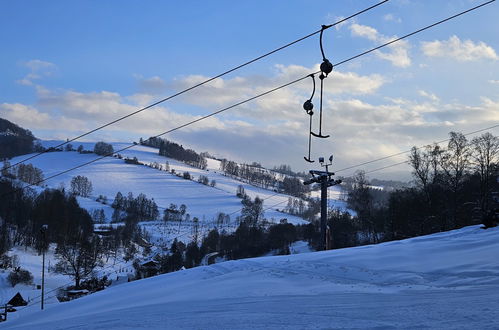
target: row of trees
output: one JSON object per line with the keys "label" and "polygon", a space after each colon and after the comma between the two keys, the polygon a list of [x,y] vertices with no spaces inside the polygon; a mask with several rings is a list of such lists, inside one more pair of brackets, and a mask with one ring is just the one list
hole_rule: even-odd
{"label": "row of trees", "polygon": [[36,167],[31,164],[19,164],[14,167],[11,167],[10,161],[6,160],[3,162],[3,166],[1,170],[1,175],[6,178],[14,179],[18,179],[32,185],[38,185],[43,181],[44,177],[42,170]]}
{"label": "row of trees", "polygon": [[112,219],[113,222],[120,222],[127,218],[135,222],[156,220],[159,216],[159,212],[158,207],[153,198],[149,200],[146,195],[142,193],[134,197],[132,192],[129,192],[127,196],[123,196],[121,192],[118,191],[111,206],[114,208]]}
{"label": "row of trees", "polygon": [[289,245],[298,239],[308,239],[310,235],[308,234],[309,230],[306,226],[295,226],[291,224],[276,224],[266,228],[259,225],[254,221],[250,223],[243,221],[233,233],[219,232],[216,228],[211,230],[202,240],[200,245],[194,240],[187,244],[187,245],[175,239],[170,248],[168,254],[160,254],[155,257],[158,266],[151,269],[150,267],[142,265],[138,262],[133,263],[139,274],[146,276],[152,276],[158,274],[171,272],[179,270],[183,267],[188,268],[194,267],[199,265],[204,257],[210,255],[229,260],[260,256],[273,251],[277,254],[290,254]]}
{"label": "row of trees", "polygon": [[[222,159],[220,162],[220,170],[226,175],[266,189],[272,187],[284,193],[297,197],[304,198],[309,191],[308,186],[304,186],[299,178],[291,176],[286,176],[282,179],[279,178],[280,175],[276,172],[269,171],[259,166],[244,164],[239,164],[233,161]],[[284,164],[281,167],[287,168]],[[292,172],[290,166],[288,170]]]}
{"label": "row of trees", "polygon": [[337,238],[338,243],[346,237],[350,238],[341,244],[349,246],[366,243],[374,243],[384,240],[399,239],[454,229],[485,221],[489,218],[497,217],[499,204],[497,200],[499,165],[499,139],[490,133],[486,133],[469,141],[463,134],[451,131],[447,148],[443,148],[436,144],[422,148],[412,148],[409,158],[414,180],[412,186],[389,192],[383,192],[371,188],[364,172],[356,172],[352,191],[349,193],[348,206],[356,212],[356,217],[349,220],[347,215],[336,213],[330,220],[334,230],[340,232],[342,238]]}
{"label": "row of trees", "polygon": [[159,155],[175,159],[183,162],[192,166],[197,167],[201,169],[206,169],[207,165],[207,162],[205,158],[191,149],[185,149],[183,146],[169,140],[156,137],[152,137],[145,140],[140,139],[140,144],[160,149],[159,150]]}

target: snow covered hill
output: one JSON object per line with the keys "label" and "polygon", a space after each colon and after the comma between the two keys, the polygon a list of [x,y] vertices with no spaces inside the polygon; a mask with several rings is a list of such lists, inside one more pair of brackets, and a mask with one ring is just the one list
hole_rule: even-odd
{"label": "snow covered hill", "polygon": [[[81,168],[46,181],[47,185],[55,188],[63,186],[69,189],[71,178],[76,175],[82,175],[88,177],[93,185],[93,197],[104,195],[111,201],[119,190],[125,195],[130,191],[137,195],[142,192],[149,198],[153,198],[160,208],[160,212],[172,203],[178,205],[185,204],[190,215],[209,222],[215,218],[220,211],[230,215],[233,221],[242,207],[240,199],[235,196],[238,185],[243,185],[247,194],[252,198],[258,196],[264,200],[264,208],[271,208],[265,211],[265,217],[269,220],[277,222],[284,217],[293,224],[304,223],[303,219],[277,211],[285,207],[289,196],[243,183],[226,176],[219,172],[219,163],[215,160],[209,160],[207,170],[198,169],[175,160],[158,155],[158,149],[138,145],[133,148],[119,153],[124,157],[137,157],[139,161],[145,164],[156,162],[163,165],[168,161],[170,167],[178,173],[189,172],[193,177],[193,181],[185,180],[169,173],[148,167],[129,164],[125,164],[123,160],[115,158],[107,158]],[[98,156],[94,154],[80,154],[76,152],[50,152],[28,161],[43,171],[45,177],[49,177],[67,169],[96,159]],[[204,175],[210,180],[216,180],[216,187],[207,186],[195,182],[200,175]],[[88,209],[99,208],[99,204],[79,200]],[[117,150],[129,145],[124,143],[113,143],[113,149]],[[94,143],[81,143],[86,150],[93,150]],[[44,141],[44,146],[49,147],[57,144],[61,141]],[[11,159],[12,164],[30,156],[24,155]],[[109,221],[112,210],[103,206]]]}
{"label": "snow covered hill", "polygon": [[239,329],[367,329],[499,329],[499,228],[484,230],[475,226],[453,231],[389,243],[338,250],[277,257],[266,257],[226,262],[158,276],[114,287],[68,303],[54,304],[42,312],[35,311],[36,306],[10,315],[11,320],[0,325],[0,328],[52,330],[59,329]]}

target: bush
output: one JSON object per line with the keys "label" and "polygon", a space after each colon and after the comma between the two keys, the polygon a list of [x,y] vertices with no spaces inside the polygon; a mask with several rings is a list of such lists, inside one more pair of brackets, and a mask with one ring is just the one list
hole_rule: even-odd
{"label": "bush", "polygon": [[16,284],[22,283],[28,285],[32,284],[33,280],[33,276],[28,270],[20,269],[16,271],[12,271],[8,276],[7,279],[11,284],[13,288]]}
{"label": "bush", "polygon": [[204,176],[205,175],[200,175],[198,179],[198,182],[202,184],[207,185],[209,184],[209,180],[208,177]]}
{"label": "bush", "polygon": [[186,172],[183,173],[183,178],[187,180],[190,180],[191,178],[191,177],[190,173],[186,171]]}
{"label": "bush", "polygon": [[103,142],[97,142],[94,147],[94,153],[98,155],[105,156],[111,156],[111,155],[114,151],[113,146],[110,144]]}

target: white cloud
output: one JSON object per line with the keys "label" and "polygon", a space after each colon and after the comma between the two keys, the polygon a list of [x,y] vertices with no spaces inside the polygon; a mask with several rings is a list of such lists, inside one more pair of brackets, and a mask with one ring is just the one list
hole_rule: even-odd
{"label": "white cloud", "polygon": [[[229,79],[218,78],[214,81],[181,96],[180,100],[184,103],[204,107],[219,107],[229,106],[304,76],[319,69],[319,63],[311,68],[295,65],[284,66],[280,65],[275,65],[275,75],[271,77],[262,76],[237,77]],[[231,110],[230,114],[260,120],[264,118],[270,119],[291,118],[299,118],[303,115],[302,106],[303,102],[310,97],[312,90],[312,80],[308,78],[300,82],[266,95],[266,96]],[[386,81],[382,76],[375,74],[363,76],[352,72],[343,72],[334,70],[324,82],[326,95],[363,95],[375,93]],[[208,77],[195,75],[177,78],[170,87],[175,90],[179,91],[208,79]],[[316,94],[313,102],[318,103],[319,79],[316,75]]]}
{"label": "white cloud", "polygon": [[355,23],[350,26],[350,29],[352,33],[352,35],[360,37],[363,37],[373,41],[377,41],[380,39],[380,35],[376,29],[369,26],[357,24]]}
{"label": "white cloud", "polygon": [[497,60],[498,56],[493,48],[483,42],[479,42],[475,43],[470,40],[465,40],[463,41],[454,35],[447,40],[441,41],[437,40],[429,42],[422,42],[421,47],[422,50],[425,55],[431,57],[440,57],[453,58],[459,61],[474,61],[482,59],[488,59]]}
{"label": "white cloud", "polygon": [[74,131],[79,131],[85,124],[85,119],[71,118],[65,115],[55,116],[40,110],[32,106],[16,103],[12,104],[4,103],[0,105],[2,117],[30,130],[61,130],[59,129]]}
{"label": "white cloud", "polygon": [[140,90],[143,92],[151,94],[157,94],[162,92],[166,89],[167,85],[165,81],[161,78],[158,76],[154,76],[149,78],[145,78],[141,75],[134,75],[137,81]]}
{"label": "white cloud", "polygon": [[[324,140],[313,139],[312,154],[315,158],[326,151],[334,153],[336,157],[335,166],[342,167],[408,149],[412,146],[431,142],[446,136],[450,128],[459,130],[471,123],[478,128],[490,126],[490,122],[499,122],[499,100],[483,98],[481,104],[470,106],[454,103],[445,103],[428,90],[420,90],[413,100],[400,97],[379,99],[375,94],[369,100],[362,97],[376,93],[387,82],[385,77],[378,75],[365,75],[334,70],[325,82],[326,92],[325,97],[323,130],[325,134],[331,134],[332,138]],[[287,162],[297,169],[303,170],[305,165],[302,158],[307,151],[309,117],[302,110],[302,104],[310,95],[312,86],[311,79],[307,78],[301,82],[231,110],[221,115],[207,119],[166,136],[201,151],[206,150],[227,157],[243,161],[260,161],[268,166]],[[87,138],[92,139],[119,135],[121,140],[133,142],[139,136],[146,137],[158,134],[196,119],[202,115],[240,101],[317,70],[318,64],[311,68],[294,65],[287,66],[277,65],[272,76],[251,76],[226,79],[220,78],[205,86],[196,89],[171,102],[161,104],[107,128]],[[6,118],[34,131],[47,130],[54,137],[60,138],[89,130],[134,111],[157,100],[151,93],[143,92],[127,95],[106,91],[86,93],[75,91],[51,90],[36,85],[38,101],[32,106],[17,104],[0,104],[0,111]],[[178,78],[172,83],[166,82],[164,87],[176,90],[183,89],[205,80],[205,76],[192,75]],[[363,29],[365,35],[381,37],[369,29]],[[313,129],[317,130],[318,116],[313,116]],[[319,102],[317,93],[314,99],[317,111]]]}
{"label": "white cloud", "polygon": [[489,80],[487,81],[491,84],[499,84],[499,80]]}
{"label": "white cloud", "polygon": [[403,21],[399,18],[394,16],[394,15],[390,13],[383,15],[383,19],[386,21],[392,21],[397,23],[401,23]]}
{"label": "white cloud", "polygon": [[427,92],[423,90],[419,90],[418,93],[420,95],[424,97],[429,99],[434,102],[439,102],[440,99],[434,94],[429,92]]}
{"label": "white cloud", "polygon": [[[407,67],[411,65],[411,60],[408,53],[409,45],[408,41],[401,40],[388,46],[389,51],[382,51],[378,50],[374,53],[380,58],[386,60],[392,63],[392,65],[399,67]],[[366,25],[362,25],[354,23],[350,25],[350,29],[353,36],[365,38],[374,42],[379,43],[385,43],[395,39],[397,38],[395,37],[390,38],[380,33],[374,28]]]}
{"label": "white cloud", "polygon": [[22,85],[29,86],[34,85],[34,81],[46,77],[53,75],[57,68],[55,64],[45,61],[35,59],[22,63],[22,65],[31,70],[28,74],[21,79],[20,79],[15,82]]}

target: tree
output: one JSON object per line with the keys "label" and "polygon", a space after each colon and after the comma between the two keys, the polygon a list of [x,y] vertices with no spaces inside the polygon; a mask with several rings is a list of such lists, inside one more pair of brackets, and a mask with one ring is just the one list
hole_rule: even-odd
{"label": "tree", "polygon": [[43,171],[38,168],[37,168],[31,164],[21,164],[17,165],[17,177],[18,179],[23,181],[32,185],[37,185],[43,181]]}
{"label": "tree", "polygon": [[7,279],[13,287],[18,283],[22,283],[28,285],[32,284],[33,280],[33,275],[27,270],[23,269],[19,269],[14,271],[13,271],[8,275]]}
{"label": "tree", "polygon": [[198,178],[198,182],[202,184],[207,185],[209,184],[209,180],[207,176],[201,175]]}
{"label": "tree", "polygon": [[430,146],[426,146],[423,150],[413,147],[409,156],[409,163],[413,169],[412,173],[415,179],[417,185],[421,188],[425,195],[430,211],[435,206],[434,197],[435,186],[439,176],[439,168],[440,158],[443,152],[437,144]]}
{"label": "tree", "polygon": [[466,138],[462,133],[450,132],[450,138],[447,150],[443,153],[440,161],[440,165],[443,171],[443,176],[445,188],[449,190],[450,208],[450,212],[451,226],[456,225],[458,220],[458,206],[461,205],[462,190],[465,179],[470,163],[471,149]]}
{"label": "tree", "polygon": [[[208,235],[203,238],[201,249],[201,252],[203,255],[218,251],[219,247],[220,239],[220,235],[217,229],[212,229],[208,234]],[[223,216],[223,213],[219,213],[222,214]]]}
{"label": "tree", "polygon": [[244,197],[248,195],[246,195],[244,187],[242,185],[238,185],[236,193],[236,196],[240,198],[244,198]]}
{"label": "tree", "polygon": [[268,241],[271,249],[278,249],[280,254],[289,254],[289,245],[296,240],[296,230],[293,224],[278,224],[272,226],[269,228]]}
{"label": "tree", "polygon": [[201,253],[199,248],[196,242],[193,241],[188,244],[186,248],[185,255],[184,266],[187,268],[191,268],[196,266],[200,263],[201,259]]}
{"label": "tree", "polygon": [[203,156],[199,156],[198,162],[197,162],[196,166],[201,169],[203,169],[203,170],[207,168],[207,161]]}
{"label": "tree", "polygon": [[56,251],[56,256],[59,261],[55,266],[54,271],[58,273],[71,276],[74,280],[76,289],[80,287],[80,281],[90,276],[96,267],[102,265],[101,256],[102,252],[100,240],[97,237],[89,238],[80,237],[80,238],[58,244]]}
{"label": "tree", "polygon": [[373,210],[373,199],[368,185],[368,181],[365,175],[365,171],[356,171],[354,175],[354,183],[353,190],[349,193],[348,198],[348,206],[357,212],[357,218],[363,223],[367,225],[367,230],[373,241],[376,243],[377,239],[376,238],[375,227],[374,223],[371,218]]}
{"label": "tree", "polygon": [[10,171],[12,170],[10,162],[8,160],[4,160],[3,163],[3,164],[0,174],[1,172],[1,176],[9,178],[15,178],[15,175]]}
{"label": "tree", "polygon": [[242,220],[250,226],[256,226],[258,222],[263,216],[263,200],[256,196],[254,202],[250,201],[252,200],[246,195],[241,202],[243,205],[243,209],[241,210],[241,214]]}
{"label": "tree", "polygon": [[97,142],[94,147],[94,153],[98,155],[105,156],[110,156],[113,154],[114,150],[112,145],[101,141],[102,142]]}
{"label": "tree", "polygon": [[478,173],[480,180],[480,206],[482,210],[487,210],[489,207],[490,194],[492,186],[492,180],[497,174],[498,168],[497,164],[499,160],[499,138],[489,133],[484,133],[482,136],[473,138],[471,142],[473,151],[472,154],[472,164],[476,173]]}
{"label": "tree", "polygon": [[292,177],[285,177],[281,184],[281,187],[283,191],[287,194],[289,194],[298,197],[304,197],[308,190],[307,186],[303,185],[303,184],[299,179]]}
{"label": "tree", "polygon": [[105,223],[106,221],[106,217],[103,209],[94,209],[92,213],[92,218],[95,223]]}
{"label": "tree", "polygon": [[35,137],[33,135],[28,129],[24,129],[9,121],[5,119],[0,118],[0,159],[9,158],[19,155],[26,154],[32,152],[34,148],[33,142],[35,141]]}
{"label": "tree", "polygon": [[66,152],[73,151],[73,145],[69,143],[67,145],[66,143],[65,150]]}
{"label": "tree", "polygon": [[79,175],[74,177],[73,177],[70,184],[71,186],[71,193],[75,195],[78,195],[84,197],[89,197],[93,189],[91,181],[86,177],[84,176]]}
{"label": "tree", "polygon": [[79,145],[77,149],[78,154],[79,153],[82,153],[84,149],[83,145]]}

